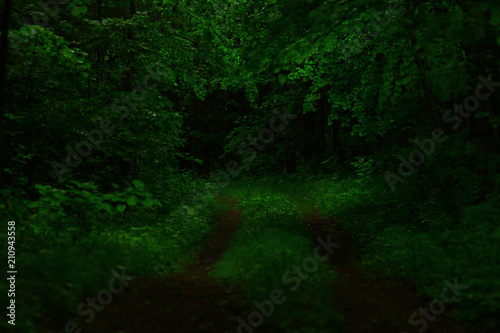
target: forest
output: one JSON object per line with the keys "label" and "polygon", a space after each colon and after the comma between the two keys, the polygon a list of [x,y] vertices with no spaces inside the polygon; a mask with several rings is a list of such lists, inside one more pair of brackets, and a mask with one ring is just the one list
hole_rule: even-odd
{"label": "forest", "polygon": [[0,0],[0,256],[5,277],[0,280],[2,332],[50,333],[229,332],[244,333],[499,333],[500,325],[500,0]]}

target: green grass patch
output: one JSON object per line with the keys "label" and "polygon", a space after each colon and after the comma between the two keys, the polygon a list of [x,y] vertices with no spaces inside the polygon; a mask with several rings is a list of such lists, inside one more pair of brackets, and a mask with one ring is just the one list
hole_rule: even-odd
{"label": "green grass patch", "polygon": [[487,201],[462,207],[456,219],[440,210],[431,202],[419,202],[412,193],[404,187],[393,193],[373,179],[368,181],[354,177],[341,179],[327,178],[316,180],[310,184],[310,196],[323,213],[336,218],[342,227],[348,231],[358,243],[363,253],[361,264],[372,269],[377,275],[401,278],[417,285],[422,293],[439,298],[444,285],[443,281],[456,279],[461,283],[469,286],[452,305],[457,318],[468,321],[481,321],[491,326],[500,326],[498,315],[500,311],[500,223],[500,196],[492,195]]}
{"label": "green grass patch", "polygon": [[[48,234],[42,235],[33,234],[28,226],[18,225],[16,231],[17,236],[16,259],[18,273],[16,284],[16,332],[38,332],[34,324],[47,321],[60,323],[60,331],[64,331],[64,325],[69,321],[76,321],[80,318],[76,312],[76,307],[90,297],[95,297],[100,290],[108,287],[108,283],[113,276],[112,269],[120,273],[123,268],[131,276],[139,275],[151,277],[170,274],[183,263],[192,259],[194,254],[214,227],[215,204],[213,203],[197,215],[190,216],[190,223],[186,223],[181,211],[175,211],[168,215],[159,215],[142,211],[130,216],[136,223],[111,227],[92,232],[84,237],[74,237],[75,229],[61,229],[54,238]],[[3,279],[0,283],[1,290],[8,290],[7,280]],[[4,319],[0,328],[6,330],[9,326]],[[2,261],[7,262],[6,250],[0,256]]]}
{"label": "green grass patch", "polygon": [[242,283],[249,311],[258,310],[253,303],[270,299],[270,293],[274,290],[280,290],[286,298],[283,304],[276,305],[274,314],[265,320],[264,325],[279,327],[289,332],[303,332],[307,328],[308,332],[329,332],[338,325],[339,317],[329,305],[332,299],[330,284],[334,282],[336,276],[332,268],[327,262],[319,262],[316,270],[308,274],[301,269],[304,279],[300,278],[300,274],[292,270],[294,266],[301,266],[305,258],[313,257],[315,245],[312,238],[303,225],[301,212],[291,195],[283,194],[291,187],[273,185],[267,181],[240,182],[233,184],[226,192],[239,200],[238,208],[243,210],[240,230],[236,231],[227,251],[215,266],[212,275],[218,281]]}

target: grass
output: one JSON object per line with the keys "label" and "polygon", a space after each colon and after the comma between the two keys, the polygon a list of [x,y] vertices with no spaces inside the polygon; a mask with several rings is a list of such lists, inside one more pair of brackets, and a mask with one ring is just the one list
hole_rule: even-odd
{"label": "grass", "polygon": [[[452,305],[457,318],[472,321],[481,321],[493,327],[499,327],[500,297],[500,211],[498,194],[493,194],[485,201],[463,207],[456,220],[430,206],[419,207],[408,192],[390,193],[370,178],[307,177],[306,176],[234,182],[220,195],[234,197],[243,211],[241,226],[235,233],[228,249],[214,267],[211,277],[222,282],[242,284],[248,312],[260,311],[256,305],[269,300],[274,290],[280,290],[286,299],[283,303],[275,305],[273,314],[265,318],[263,326],[282,329],[288,332],[331,332],[342,320],[329,305],[333,298],[330,285],[336,282],[336,275],[328,262],[319,262],[316,270],[303,278],[294,268],[313,255],[315,245],[303,223],[303,216],[313,204],[325,215],[335,218],[354,238],[362,251],[361,266],[368,268],[378,276],[388,276],[409,281],[419,286],[421,292],[433,297],[439,297],[445,279],[451,281],[455,278],[469,286]],[[74,230],[61,228],[57,237],[46,235],[34,235],[28,232],[29,223],[19,225],[16,250],[19,275],[16,284],[17,332],[36,332],[35,324],[55,317],[59,323],[76,318],[75,307],[89,296],[93,296],[108,284],[113,269],[123,268],[131,275],[153,276],[169,274],[192,257],[205,238],[214,228],[214,214],[230,210],[231,205],[213,203],[190,218],[189,224],[178,210],[166,215],[131,214],[132,225],[109,227],[86,237],[74,238]],[[0,287],[8,291],[7,280],[2,280]],[[7,260],[5,251],[0,254],[1,260]],[[4,320],[0,328],[6,330],[8,326]]]}
{"label": "grass", "polygon": [[[56,321],[61,324],[60,331],[64,331],[63,323],[78,319],[75,308],[88,297],[95,297],[98,291],[107,288],[109,280],[113,277],[111,271],[124,269],[130,275],[153,276],[170,274],[184,262],[193,259],[193,255],[209,233],[213,230],[215,207],[213,202],[201,215],[191,217],[191,223],[185,223],[184,217],[178,212],[165,216],[149,216],[141,211],[132,217],[141,223],[111,227],[102,230],[99,234],[95,232],[74,242],[73,229],[61,230],[57,238],[52,238],[47,235],[38,237],[23,231],[22,225],[17,231],[17,266],[18,272],[16,284],[16,332],[38,332],[36,325]],[[9,290],[5,279],[0,282],[1,290]],[[0,328],[5,331],[12,327],[3,321]],[[7,262],[6,251],[2,251],[1,259]]]}
{"label": "grass", "polygon": [[500,307],[500,220],[499,195],[492,195],[484,202],[462,207],[457,222],[448,215],[432,206],[418,203],[409,192],[402,190],[392,193],[372,179],[362,180],[353,177],[340,179],[317,179],[309,184],[309,195],[323,213],[336,218],[358,243],[363,253],[361,264],[375,272],[378,276],[389,276],[409,281],[419,286],[420,292],[439,299],[444,280],[453,281],[454,278],[469,286],[453,304],[454,314],[458,319],[465,321],[480,321],[487,325],[495,327],[500,326],[498,318]]}
{"label": "grass", "polygon": [[[457,280],[468,287],[451,305],[451,314],[461,321],[472,322],[479,321],[488,326],[499,327],[500,295],[500,211],[498,194],[491,194],[484,202],[463,204],[457,218],[447,214],[431,203],[420,203],[415,198],[410,187],[402,187],[394,194],[371,176],[346,176],[341,177],[331,176],[291,177],[234,183],[227,191],[241,198],[241,207],[247,212],[244,221],[245,230],[240,231],[237,239],[219,267],[219,275],[233,276],[239,280],[253,282],[257,285],[268,279],[275,279],[275,284],[279,284],[279,273],[300,259],[291,254],[306,255],[308,244],[300,242],[306,235],[297,218],[306,206],[315,205],[324,215],[334,218],[353,237],[362,253],[360,268],[367,268],[378,277],[391,277],[408,281],[418,286],[420,292],[434,298],[440,298],[444,280]],[[242,271],[231,271],[228,264],[232,261],[241,267]],[[274,265],[261,264],[272,260],[273,256],[281,259]],[[265,296],[256,292],[259,288],[253,287],[251,298]],[[298,245],[291,248],[292,241]]]}
{"label": "grass", "polygon": [[330,307],[332,297],[329,285],[335,281],[336,276],[328,262],[318,262],[318,268],[306,276],[293,270],[294,265],[300,267],[305,258],[312,257],[314,252],[314,242],[304,226],[301,213],[293,197],[297,193],[292,190],[293,184],[278,186],[265,181],[258,181],[233,183],[227,190],[225,195],[231,195],[239,201],[238,206],[243,211],[240,229],[236,231],[227,251],[215,266],[212,275],[218,281],[242,283],[249,311],[256,311],[255,301],[259,303],[270,298],[272,290],[280,290],[286,298],[284,304],[276,305],[274,314],[265,320],[264,326],[278,327],[289,332],[329,332],[338,325],[340,318]]}

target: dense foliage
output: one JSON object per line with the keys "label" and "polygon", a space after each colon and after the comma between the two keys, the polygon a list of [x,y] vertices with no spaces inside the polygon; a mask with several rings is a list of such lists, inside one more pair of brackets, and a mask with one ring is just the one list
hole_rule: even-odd
{"label": "dense foliage", "polygon": [[[499,310],[500,153],[500,3],[496,0],[475,1],[297,0],[175,0],[98,0],[22,1],[1,0],[0,63],[0,221],[17,221],[19,261],[23,263],[21,303],[26,304],[23,325],[28,330],[47,313],[64,312],[83,289],[87,292],[117,264],[145,274],[169,273],[187,259],[214,226],[215,196],[236,179],[290,176],[299,183],[298,193],[309,193],[312,202],[324,213],[338,218],[357,239],[364,252],[362,263],[380,273],[416,282],[426,294],[437,293],[442,276],[459,276],[470,281],[470,292],[458,306],[462,320],[480,320],[495,327]],[[293,260],[286,243],[293,242],[298,257],[310,247],[296,223],[300,213],[286,194],[267,193],[259,187],[256,194],[235,192],[245,213],[243,227],[235,237],[244,245],[231,249],[219,264],[217,274],[245,281],[260,276],[267,266],[255,267],[250,254],[245,265],[256,269],[241,276],[224,265],[238,258],[247,239],[262,238],[261,245],[275,248],[267,255],[281,258],[283,266]],[[44,267],[46,285],[37,285],[34,277]],[[260,289],[251,289],[251,297],[260,297]]]}

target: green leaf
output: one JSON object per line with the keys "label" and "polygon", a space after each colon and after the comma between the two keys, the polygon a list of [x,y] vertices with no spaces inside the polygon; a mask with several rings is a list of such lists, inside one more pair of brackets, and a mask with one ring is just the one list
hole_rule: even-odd
{"label": "green leaf", "polygon": [[278,80],[281,85],[284,85],[285,84],[287,79],[287,75],[285,74],[281,74],[278,76]]}
{"label": "green leaf", "polygon": [[118,212],[122,212],[126,209],[126,205],[121,204],[117,206],[117,210]]}
{"label": "green leaf", "polygon": [[75,7],[71,12],[72,15],[74,16],[78,16],[78,15],[87,13],[88,9],[87,6],[82,6],[78,7]]}
{"label": "green leaf", "polygon": [[132,196],[127,199],[127,204],[131,206],[135,206],[137,204],[136,197],[134,196]]}
{"label": "green leaf", "polygon": [[144,183],[142,183],[142,182],[138,180],[134,180],[133,183],[133,185],[137,188],[144,188]]}
{"label": "green leaf", "polygon": [[149,198],[145,200],[142,203],[143,205],[147,207],[151,207],[155,204],[155,200]]}
{"label": "green leaf", "polygon": [[109,204],[103,204],[102,207],[102,209],[109,213],[112,213],[112,206]]}

